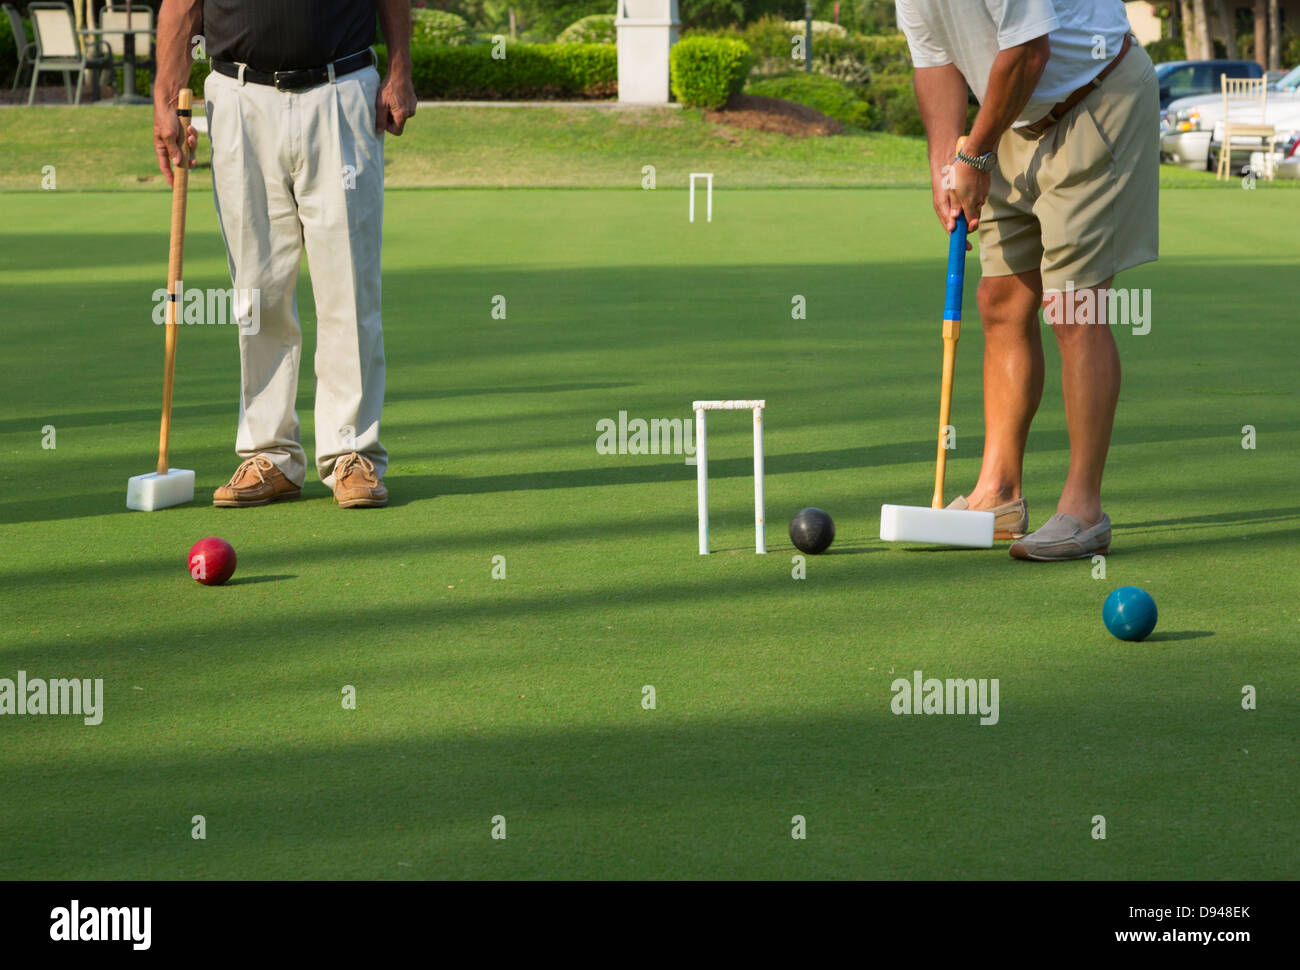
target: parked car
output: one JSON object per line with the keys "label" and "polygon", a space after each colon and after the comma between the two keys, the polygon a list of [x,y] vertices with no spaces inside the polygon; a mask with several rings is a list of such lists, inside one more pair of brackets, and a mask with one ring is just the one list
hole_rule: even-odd
{"label": "parked car", "polygon": [[[1294,149],[1292,140],[1296,132],[1300,130],[1300,102],[1293,102],[1286,112],[1274,111],[1270,105],[1269,120],[1275,127],[1276,133],[1271,145],[1265,146],[1262,139],[1233,138],[1229,170],[1237,174],[1243,174],[1247,168],[1254,168],[1258,174],[1262,173],[1263,161],[1256,156],[1267,150],[1273,152],[1275,165]],[[1223,121],[1218,121],[1212,131],[1207,156],[1207,169],[1213,171],[1217,170],[1221,151],[1224,131]]]}
{"label": "parked car", "polygon": [[1276,165],[1276,177],[1280,179],[1300,179],[1300,130],[1290,136],[1282,151],[1283,157]]}
{"label": "parked car", "polygon": [[1260,65],[1254,61],[1236,60],[1166,61],[1155,66],[1159,84],[1161,109],[1166,107],[1173,101],[1181,98],[1220,92],[1220,77],[1225,73],[1230,77],[1255,78],[1262,77],[1264,73]]}
{"label": "parked car", "polygon": [[[1222,106],[1223,102],[1221,92],[1179,99],[1167,105],[1161,116],[1161,161],[1196,170],[1214,170],[1218,155],[1211,161],[1211,144],[1217,125],[1221,140]],[[1288,72],[1271,87],[1268,96],[1268,118],[1283,134],[1295,127],[1289,120],[1300,103],[1300,66]],[[1239,109],[1243,120],[1257,120],[1257,110],[1251,103],[1243,102],[1234,108],[1234,118]]]}

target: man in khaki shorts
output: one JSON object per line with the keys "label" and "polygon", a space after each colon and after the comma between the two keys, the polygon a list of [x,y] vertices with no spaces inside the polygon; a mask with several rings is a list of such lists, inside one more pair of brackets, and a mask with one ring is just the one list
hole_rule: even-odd
{"label": "man in khaki shorts", "polygon": [[[295,406],[302,341],[295,296],[303,250],[309,259],[316,309],[315,467],[342,508],[379,508],[389,501],[383,477],[388,458],[379,436],[385,377],[381,308],[381,244],[384,189],[383,134],[399,135],[417,106],[409,72],[410,0],[164,0],[158,20],[154,139],[160,168],[170,183],[185,141],[187,157],[195,144],[195,128],[183,128],[176,116],[177,91],[187,85],[195,41],[201,39],[212,64],[203,95],[211,145],[214,196],[235,292],[259,298],[237,297],[241,383],[236,450],[242,460],[229,482],[214,492],[214,506],[249,507],[299,497],[307,468]],[[377,20],[382,23],[389,56],[387,78],[379,78],[372,48]]]}
{"label": "man in khaki shorts", "polygon": [[[977,485],[949,507],[994,511],[998,536],[1013,538],[1012,557],[1041,561],[1077,559],[1109,551],[1112,525],[1101,504],[1101,483],[1120,386],[1120,364],[1107,313],[1107,294],[1118,272],[1158,257],[1158,85],[1149,56],[1132,41],[1122,0],[897,0],[898,20],[912,51],[917,99],[927,132],[935,212],[950,233],[960,212],[979,235],[982,276],[977,296],[984,336],[985,449]],[[1070,469],[1054,516],[1028,535],[1028,510],[1021,493],[1023,459],[1029,427],[1043,395],[1044,361],[1038,315],[1041,305],[1062,356],[1062,385],[1070,443]],[[968,86],[981,105],[965,144],[953,151],[965,125]]]}

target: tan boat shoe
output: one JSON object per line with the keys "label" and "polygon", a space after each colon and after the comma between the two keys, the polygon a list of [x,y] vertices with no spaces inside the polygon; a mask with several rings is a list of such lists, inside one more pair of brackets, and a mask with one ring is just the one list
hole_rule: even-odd
{"label": "tan boat shoe", "polygon": [[387,506],[388,492],[372,461],[359,453],[351,452],[339,458],[334,467],[334,494],[340,508],[377,508]]}
{"label": "tan boat shoe", "polygon": [[[994,540],[1020,539],[1028,530],[1027,502],[1022,498],[983,511],[991,511],[995,514],[994,533]],[[965,510],[970,508],[965,496],[959,496],[947,506],[948,509]]]}
{"label": "tan boat shoe", "polygon": [[1111,524],[1107,515],[1103,513],[1101,520],[1085,530],[1075,518],[1058,512],[1036,531],[1013,543],[1009,550],[1011,556],[1018,559],[1037,561],[1065,561],[1089,558],[1096,554],[1108,555],[1111,539]]}
{"label": "tan boat shoe", "polygon": [[264,506],[273,502],[298,498],[301,494],[301,486],[295,485],[264,455],[257,455],[242,462],[226,485],[219,487],[214,491],[213,506],[232,508]]}

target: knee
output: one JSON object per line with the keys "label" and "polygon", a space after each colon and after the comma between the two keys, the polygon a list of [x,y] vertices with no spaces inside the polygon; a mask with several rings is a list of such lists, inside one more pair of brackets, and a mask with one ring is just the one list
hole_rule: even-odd
{"label": "knee", "polygon": [[1053,292],[1047,294],[1043,300],[1044,319],[1049,324],[1058,343],[1062,346],[1079,346],[1111,340],[1107,317],[1104,291],[1091,289],[1079,291]]}
{"label": "knee", "polygon": [[1022,329],[1037,325],[1037,309],[1042,300],[1042,294],[1016,277],[990,277],[980,280],[977,301],[984,329],[1012,327]]}

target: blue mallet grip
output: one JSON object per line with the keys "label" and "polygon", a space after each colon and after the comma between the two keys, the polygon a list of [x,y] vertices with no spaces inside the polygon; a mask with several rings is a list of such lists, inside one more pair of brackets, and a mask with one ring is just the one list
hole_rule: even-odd
{"label": "blue mallet grip", "polygon": [[967,223],[964,213],[958,213],[955,228],[950,235],[944,320],[960,321],[964,280],[964,270],[966,253]]}

